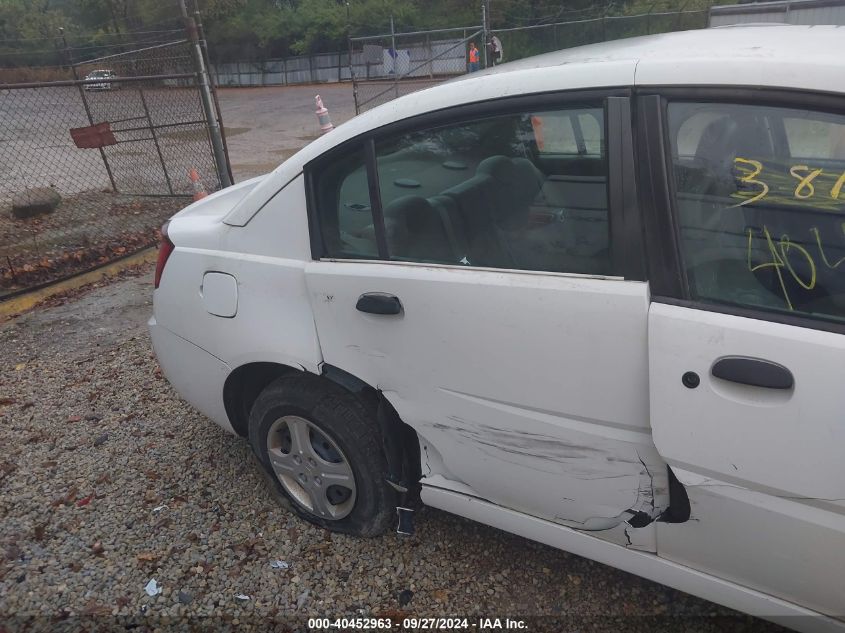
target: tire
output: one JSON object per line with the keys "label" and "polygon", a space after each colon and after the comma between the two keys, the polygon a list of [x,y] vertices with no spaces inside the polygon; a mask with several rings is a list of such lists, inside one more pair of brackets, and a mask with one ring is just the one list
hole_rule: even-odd
{"label": "tire", "polygon": [[275,487],[299,516],[316,525],[332,531],[366,537],[380,535],[388,529],[395,514],[396,494],[386,482],[384,474],[387,470],[375,416],[358,397],[327,380],[313,375],[298,375],[279,378],[261,392],[251,410],[249,422],[249,441],[258,460]]}

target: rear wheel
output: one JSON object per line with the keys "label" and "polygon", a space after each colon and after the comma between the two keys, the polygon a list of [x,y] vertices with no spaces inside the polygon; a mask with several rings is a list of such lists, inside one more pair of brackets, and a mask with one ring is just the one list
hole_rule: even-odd
{"label": "rear wheel", "polygon": [[299,375],[280,378],[264,389],[253,406],[250,416],[249,440],[256,455],[275,486],[290,502],[291,507],[306,520],[333,531],[368,536],[379,534],[389,527],[395,505],[395,493],[386,483],[383,474],[386,470],[381,441],[373,415],[360,399],[331,382],[315,376]]}

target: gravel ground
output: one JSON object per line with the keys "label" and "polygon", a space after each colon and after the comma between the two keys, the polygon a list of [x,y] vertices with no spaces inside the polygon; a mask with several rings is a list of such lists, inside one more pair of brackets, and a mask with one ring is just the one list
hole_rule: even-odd
{"label": "gravel ground", "polygon": [[[301,521],[278,504],[253,461],[246,441],[224,433],[178,398],[158,371],[144,323],[150,312],[151,281],[148,270],[143,275],[100,286],[0,325],[0,535],[0,630],[106,628],[129,617],[141,630],[179,625],[266,629],[280,618],[291,628],[304,631],[306,615],[403,617],[409,615],[536,616],[528,622],[530,631],[769,631],[777,628],[588,560],[428,508],[418,515],[416,536],[402,540],[392,533],[372,540],[333,535]],[[150,598],[143,589],[152,578],[163,588],[160,595]],[[286,561],[288,569],[272,568],[275,560]]]}

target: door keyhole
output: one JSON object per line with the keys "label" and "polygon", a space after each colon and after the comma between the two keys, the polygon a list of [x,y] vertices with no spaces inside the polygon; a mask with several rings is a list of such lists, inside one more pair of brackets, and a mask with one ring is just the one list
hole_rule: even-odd
{"label": "door keyhole", "polygon": [[699,386],[700,382],[700,378],[698,374],[692,371],[688,371],[683,374],[682,379],[682,384],[688,388],[693,389]]}

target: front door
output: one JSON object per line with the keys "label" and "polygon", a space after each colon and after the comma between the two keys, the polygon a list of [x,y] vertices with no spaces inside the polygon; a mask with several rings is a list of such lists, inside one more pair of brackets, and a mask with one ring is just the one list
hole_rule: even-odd
{"label": "front door", "polygon": [[[621,246],[610,226],[622,210],[615,208],[621,175],[611,169],[631,128],[617,110],[628,99],[589,96],[505,105],[486,111],[459,109],[441,119],[368,138],[309,168],[312,185],[311,209],[321,230],[323,257],[307,265],[306,274],[324,360],[381,389],[404,421],[417,431],[421,443],[423,484],[459,490],[504,506],[642,549],[654,549],[652,522],[668,505],[666,468],[652,445],[648,419],[647,320],[649,301],[647,283],[623,278]],[[618,126],[608,146],[608,119]]]}
{"label": "front door", "polygon": [[764,107],[755,96],[756,103],[696,100],[648,101],[648,107],[659,108],[654,120],[665,116],[674,197],[672,217],[679,231],[663,241],[678,240],[680,283],[669,298],[655,297],[649,316],[651,419],[657,449],[686,487],[694,520],[680,526],[660,525],[657,550],[663,556],[841,618],[845,597],[845,394],[845,208],[838,191],[845,178],[845,117],[831,104],[817,110],[800,105]]}

